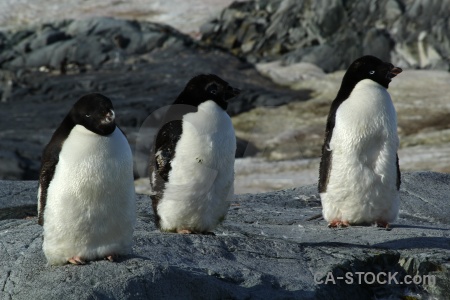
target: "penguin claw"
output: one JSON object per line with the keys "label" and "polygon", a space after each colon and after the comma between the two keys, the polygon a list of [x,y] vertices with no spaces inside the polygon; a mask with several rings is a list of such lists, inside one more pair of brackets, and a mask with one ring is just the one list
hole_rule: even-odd
{"label": "penguin claw", "polygon": [[82,259],[82,258],[78,256],[75,256],[71,258],[67,261],[70,263],[74,265],[85,265],[86,263],[86,261]]}
{"label": "penguin claw", "polygon": [[349,222],[348,221],[334,220],[332,221],[328,224],[328,228],[344,228],[350,226]]}
{"label": "penguin claw", "polygon": [[385,228],[385,229],[389,230],[391,229],[389,223],[384,221],[376,221],[374,225],[377,227]]}
{"label": "penguin claw", "polygon": [[177,229],[177,231],[176,232],[180,234],[193,234],[210,235],[215,236],[215,234],[214,232],[206,231],[201,232],[199,231],[195,231],[188,229]]}
{"label": "penguin claw", "polygon": [[118,259],[119,256],[114,254],[110,255],[109,255],[105,257],[105,260],[107,260],[111,262],[113,262]]}

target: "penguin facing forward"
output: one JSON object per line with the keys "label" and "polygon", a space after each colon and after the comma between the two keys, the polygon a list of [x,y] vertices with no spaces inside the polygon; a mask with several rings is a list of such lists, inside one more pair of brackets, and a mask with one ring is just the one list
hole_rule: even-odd
{"label": "penguin facing forward", "polygon": [[238,95],[239,91],[217,76],[212,74],[206,75],[202,74],[191,79],[175,101],[167,113],[166,121],[157,134],[154,145],[154,152],[151,153],[149,166],[150,182],[153,191],[152,204],[155,215],[155,222],[160,231],[183,233],[187,234],[191,233],[210,234],[225,217],[234,193],[234,162],[236,147],[236,139],[233,126],[230,118],[226,111],[228,104],[228,100]]}
{"label": "penguin facing forward", "polygon": [[132,154],[128,141],[115,122],[115,114],[110,99],[100,94],[88,94],[79,99],[54,133],[50,141],[43,151],[39,182],[38,201],[38,223],[43,226],[43,251],[50,265],[60,265],[68,262],[74,264],[83,264],[87,261],[105,258],[112,261],[116,256],[131,253],[132,237],[135,224],[135,198]]}
{"label": "penguin facing forward", "polygon": [[401,68],[396,67],[373,56],[363,56],[352,63],[344,75],[340,89],[331,106],[327,121],[325,139],[323,144],[318,187],[323,209],[323,217],[329,223],[329,227],[376,224],[377,226],[386,227],[397,218],[399,207],[400,172],[397,153],[399,145],[399,139],[397,133],[397,118],[395,109],[387,89],[389,84],[394,77],[402,72]]}

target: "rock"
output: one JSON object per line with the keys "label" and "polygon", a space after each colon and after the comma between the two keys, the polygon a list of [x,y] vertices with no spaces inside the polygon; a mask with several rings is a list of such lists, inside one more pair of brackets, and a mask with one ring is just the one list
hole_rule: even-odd
{"label": "rock", "polygon": [[[241,95],[229,104],[229,115],[236,115],[259,106],[274,107],[294,101],[303,101],[310,97],[308,89],[294,91],[288,88],[278,86],[262,76],[250,65],[223,51],[203,45],[167,26],[144,22],[141,23],[107,18],[86,19],[41,25],[36,28],[4,33],[7,38],[8,49],[1,52],[0,67],[7,69],[2,73],[6,81],[13,77],[13,83],[9,90],[7,100],[0,102],[0,139],[0,160],[13,159],[7,164],[0,166],[0,179],[37,179],[42,150],[54,131],[76,100],[83,95],[92,92],[99,92],[111,98],[115,107],[119,126],[125,130],[133,149],[137,148],[141,153],[135,153],[140,164],[135,171],[136,176],[146,176],[145,167],[151,138],[143,139],[144,147],[135,147],[139,132],[146,119],[152,116],[159,109],[171,104],[191,77],[201,73],[215,73],[242,90]],[[62,32],[68,37],[51,43],[44,42],[44,33],[48,35],[53,32]],[[25,43],[37,45],[23,56],[15,51]]]}
{"label": "rock", "polygon": [[319,79],[323,78],[325,74],[322,69],[321,69],[315,65],[308,63],[300,63],[286,64],[281,61],[271,61],[273,62],[255,64],[255,66],[259,73],[269,78],[274,82],[279,85],[284,86],[291,86],[296,83],[303,80],[318,78]]}
{"label": "rock", "polygon": [[[285,160],[279,161],[271,161],[259,156],[255,157],[247,157],[235,159],[235,182],[234,189],[236,194],[268,192],[312,184],[317,182],[319,174],[319,159],[315,158],[307,159]],[[136,182],[136,186],[144,190],[144,185],[140,182]],[[149,181],[144,182],[147,186]]]}
{"label": "rock", "polygon": [[[450,266],[448,260],[450,245],[450,223],[449,216],[450,175],[428,172],[404,173],[401,194],[400,217],[389,230],[372,227],[356,226],[344,229],[329,229],[323,219],[309,219],[321,211],[316,185],[263,194],[238,195],[231,205],[227,219],[215,232],[216,236],[184,235],[161,233],[155,229],[150,199],[144,195],[138,195],[138,222],[134,237],[133,254],[123,257],[116,262],[98,261],[82,266],[69,265],[58,267],[47,266],[42,250],[42,227],[36,224],[36,217],[25,219],[19,214],[4,214],[5,209],[19,210],[36,204],[36,182],[0,181],[0,248],[0,298],[5,299],[80,299],[103,298],[138,299],[158,298],[235,299],[261,298],[282,299],[338,299],[427,298],[446,299],[450,292]],[[380,281],[388,279],[390,273],[394,279],[390,284],[371,283],[378,274]],[[414,277],[417,284],[404,282]],[[344,283],[347,278],[353,278],[353,284]],[[429,282],[435,278],[435,284]]]}
{"label": "rock", "polygon": [[290,0],[254,0],[243,2],[234,2],[218,16],[202,27],[202,40],[206,42],[226,49],[252,63],[282,60],[288,64],[303,62],[315,64],[327,72],[345,69],[357,58],[366,54],[371,54],[390,61],[403,68],[415,68],[449,70],[450,42],[450,34],[447,29],[450,1],[427,2],[420,0],[385,0],[374,2],[370,0],[337,1],[333,0],[320,1],[306,0],[302,1]]}
{"label": "rock", "polygon": [[101,16],[160,23],[169,25],[186,34],[190,34],[197,37],[199,33],[199,27],[214,15],[218,14],[224,8],[230,4],[234,0],[173,0],[169,1],[165,0],[154,0],[150,2],[143,2],[140,0],[130,0],[125,3],[119,3],[115,0],[101,0],[90,3],[86,3],[75,0],[67,0],[63,2],[55,2],[52,0],[41,0],[38,5],[31,1],[9,2],[0,2],[0,28],[14,28],[26,26],[32,23],[38,24],[59,21],[69,19],[83,19]]}
{"label": "rock", "polygon": [[13,70],[24,69],[37,69],[45,67],[49,70],[61,70],[61,68],[67,68],[69,64],[75,64],[84,68],[92,68],[97,69],[107,62],[113,62],[118,63],[118,55],[140,54],[152,51],[156,48],[164,47],[166,43],[171,43],[173,37],[181,43],[192,43],[191,39],[168,26],[151,23],[143,23],[104,17],[43,24],[34,29],[25,29],[18,32],[10,31],[4,33],[6,41],[3,43],[8,46],[0,53],[0,65],[4,68]]}

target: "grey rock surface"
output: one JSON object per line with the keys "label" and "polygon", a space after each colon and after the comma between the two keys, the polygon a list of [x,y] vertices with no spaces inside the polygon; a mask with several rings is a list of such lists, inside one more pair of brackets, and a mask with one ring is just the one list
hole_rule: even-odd
{"label": "grey rock surface", "polygon": [[[158,232],[153,223],[153,214],[148,196],[138,195],[138,221],[135,233],[133,253],[117,262],[97,261],[84,266],[47,267],[41,248],[43,230],[36,222],[36,218],[23,219],[22,215],[4,214],[5,209],[18,208],[28,205],[35,205],[36,182],[0,181],[0,250],[0,299],[107,299],[111,298],[130,299],[360,299],[404,299],[409,296],[419,299],[450,299],[450,175],[430,172],[416,172],[403,175],[400,216],[390,230],[358,226],[342,229],[329,229],[323,219],[309,219],[321,212],[320,204],[315,185],[263,194],[251,194],[237,195],[230,208],[227,219],[215,232],[215,236],[167,234]],[[358,282],[358,272],[378,274],[384,272],[394,274],[398,283],[385,284]],[[408,276],[432,275],[436,283],[414,284],[402,283]],[[345,276],[349,271],[355,283],[349,285],[336,277]],[[335,283],[326,280],[328,276],[333,276]]]}
{"label": "grey rock surface", "polygon": [[234,2],[218,16],[202,27],[202,39],[206,42],[228,49],[233,53],[252,62],[270,61],[282,59],[288,65],[297,62],[313,63],[328,72],[347,68],[356,58],[366,54],[371,54],[405,68],[420,68],[450,70],[450,40],[449,21],[450,1],[394,0],[383,0],[379,1],[365,0],[338,1],[334,0],[315,1],[311,0],[254,0],[246,2]]}

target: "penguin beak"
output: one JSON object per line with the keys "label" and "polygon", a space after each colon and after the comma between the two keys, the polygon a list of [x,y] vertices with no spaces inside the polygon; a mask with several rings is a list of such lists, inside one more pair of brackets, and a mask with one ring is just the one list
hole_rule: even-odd
{"label": "penguin beak", "polygon": [[225,100],[226,100],[230,99],[239,95],[241,91],[240,89],[234,88],[229,86],[226,91],[225,94]]}
{"label": "penguin beak", "polygon": [[401,68],[397,67],[393,67],[387,74],[388,79],[392,79],[393,78],[399,74],[403,71]]}

